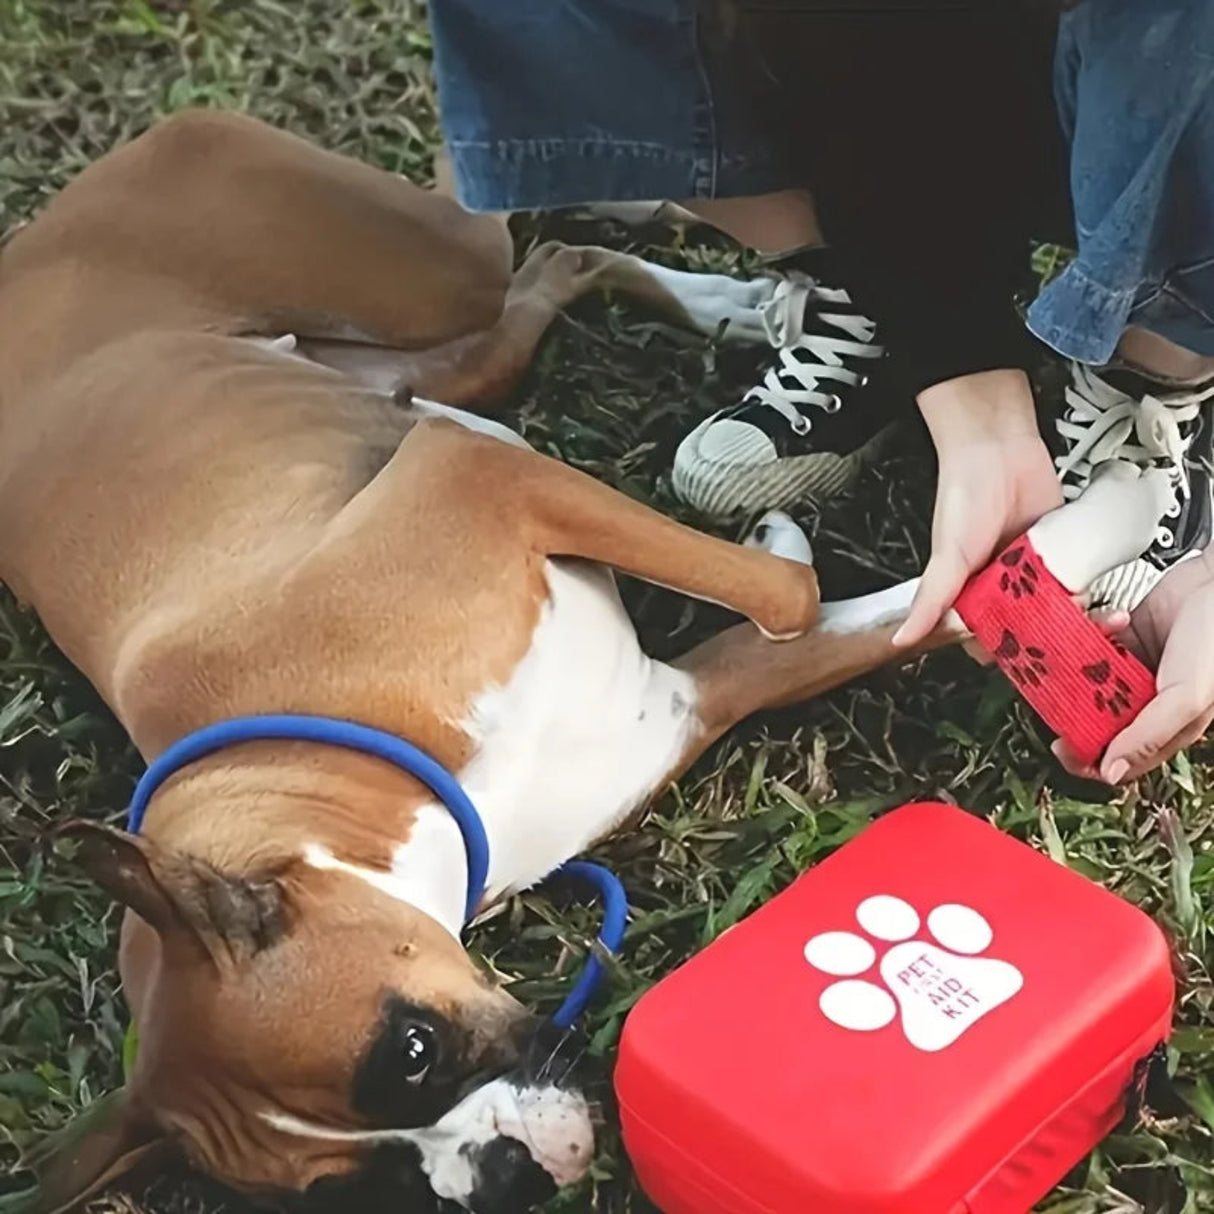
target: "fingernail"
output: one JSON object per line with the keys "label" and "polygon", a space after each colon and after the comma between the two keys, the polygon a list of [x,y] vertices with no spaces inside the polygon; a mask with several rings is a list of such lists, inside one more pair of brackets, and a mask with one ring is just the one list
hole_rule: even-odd
{"label": "fingernail", "polygon": [[895,633],[891,639],[892,644],[896,646],[900,645],[904,643],[907,631],[907,625],[903,624]]}
{"label": "fingernail", "polygon": [[1121,782],[1129,772],[1129,762],[1119,759],[1112,763],[1107,771],[1107,778],[1109,783],[1113,784],[1117,784]]}

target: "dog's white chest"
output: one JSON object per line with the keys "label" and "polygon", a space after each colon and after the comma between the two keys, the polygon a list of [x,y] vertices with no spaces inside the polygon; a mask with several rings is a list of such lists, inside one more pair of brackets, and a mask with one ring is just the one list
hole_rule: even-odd
{"label": "dog's white chest", "polygon": [[609,571],[592,563],[561,560],[547,562],[550,598],[528,651],[505,686],[484,691],[463,726],[478,743],[478,752],[459,777],[482,814],[490,841],[489,893],[528,887],[616,825],[641,804],[675,766],[697,724],[694,683],[688,675],[648,658],[642,651]]}

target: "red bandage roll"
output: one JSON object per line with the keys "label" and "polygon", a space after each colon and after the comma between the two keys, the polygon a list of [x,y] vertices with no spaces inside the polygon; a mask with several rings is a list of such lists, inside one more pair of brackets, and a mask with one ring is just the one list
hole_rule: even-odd
{"label": "red bandage roll", "polygon": [[1042,719],[1086,764],[1095,765],[1109,744],[1157,694],[1154,674],[1119,644],[1107,637],[1045,566],[1026,535],[1009,545],[1000,556],[968,583],[955,605],[959,616]]}

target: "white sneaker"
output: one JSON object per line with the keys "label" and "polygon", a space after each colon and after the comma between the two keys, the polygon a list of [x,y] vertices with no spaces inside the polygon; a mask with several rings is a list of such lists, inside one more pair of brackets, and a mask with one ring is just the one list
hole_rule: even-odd
{"label": "white sneaker", "polygon": [[1065,498],[1075,500],[1088,485],[1096,467],[1108,460],[1124,460],[1142,467],[1167,467],[1173,478],[1173,500],[1156,531],[1155,542],[1143,556],[1104,575],[1092,587],[1093,602],[1113,609],[1134,610],[1172,566],[1201,552],[1211,542],[1212,488],[1214,481],[1214,425],[1204,402],[1214,400],[1214,382],[1185,390],[1156,383],[1129,369],[1096,370],[1084,364],[1071,364],[1072,383],[1065,391],[1065,407],[1054,423],[1056,434],[1051,441]]}
{"label": "white sneaker", "polygon": [[855,306],[846,288],[834,287],[795,271],[782,278],[771,300],[761,307],[764,329],[776,354],[759,384],[747,392],[740,402],[707,418],[680,444],[673,466],[673,489],[683,500],[715,519],[785,507],[807,497],[825,500],[846,488],[876,449],[889,417],[873,405],[889,392],[887,352],[877,339],[877,323]]}

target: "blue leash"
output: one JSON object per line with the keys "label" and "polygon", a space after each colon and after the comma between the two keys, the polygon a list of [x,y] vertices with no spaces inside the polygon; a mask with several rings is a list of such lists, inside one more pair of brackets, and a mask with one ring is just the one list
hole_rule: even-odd
{"label": "blue leash", "polygon": [[[480,815],[456,778],[441,764],[409,742],[378,729],[338,719],[298,714],[244,716],[209,725],[173,743],[149,766],[137,784],[128,809],[128,831],[139,833],[150,800],[167,779],[189,764],[225,748],[245,742],[268,740],[305,741],[342,747],[380,758],[421,780],[448,809],[461,832],[467,857],[468,883],[464,922],[471,920],[484,895],[489,865],[489,845]],[[572,860],[555,873],[595,887],[603,902],[604,914],[598,941],[610,954],[618,952],[626,926],[627,904],[622,884],[609,870],[588,861]],[[599,957],[590,956],[575,985],[551,1020],[556,1027],[567,1030],[580,1017],[606,974]]]}

